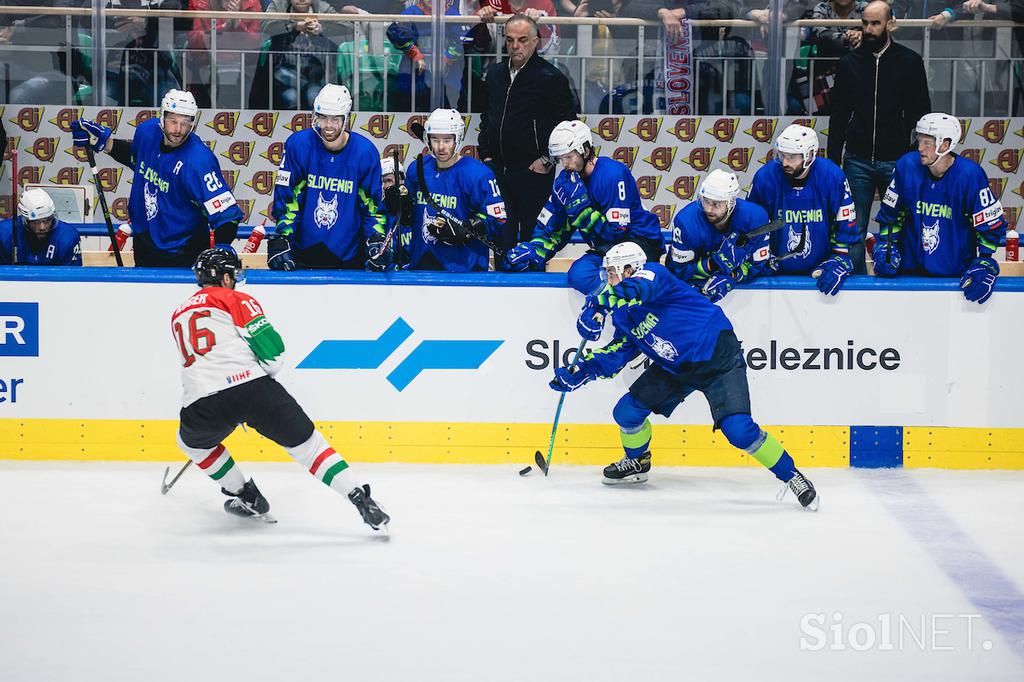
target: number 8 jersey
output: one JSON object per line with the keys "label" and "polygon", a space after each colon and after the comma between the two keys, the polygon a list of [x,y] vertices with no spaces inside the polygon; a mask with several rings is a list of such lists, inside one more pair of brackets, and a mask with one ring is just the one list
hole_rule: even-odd
{"label": "number 8 jersey", "polygon": [[197,400],[233,386],[264,376],[274,376],[283,364],[284,343],[267,319],[259,303],[246,293],[222,287],[206,287],[182,303],[172,314],[171,330],[181,356],[183,389],[182,406],[186,407]]}

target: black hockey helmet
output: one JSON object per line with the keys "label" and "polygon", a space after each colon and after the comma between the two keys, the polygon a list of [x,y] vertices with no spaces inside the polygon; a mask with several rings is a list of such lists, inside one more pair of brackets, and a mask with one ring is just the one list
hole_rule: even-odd
{"label": "black hockey helmet", "polygon": [[217,247],[205,250],[198,257],[192,269],[200,286],[221,286],[224,273],[230,273],[237,284],[244,282],[244,275],[242,263],[234,249],[226,245],[218,245]]}

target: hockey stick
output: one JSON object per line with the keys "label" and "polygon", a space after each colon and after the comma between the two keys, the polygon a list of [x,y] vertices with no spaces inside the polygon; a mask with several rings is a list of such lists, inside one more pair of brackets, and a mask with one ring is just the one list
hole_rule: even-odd
{"label": "hockey stick", "polygon": [[168,484],[167,477],[171,468],[168,466],[165,470],[161,487],[161,494],[166,495],[167,493],[190,466],[194,462],[190,459],[173,478]]}
{"label": "hockey stick", "polygon": [[18,200],[18,178],[17,149],[12,138],[11,143],[12,177],[11,211],[12,221],[12,238],[11,265],[17,265],[18,253],[18,237],[19,217],[17,208]]}
{"label": "hockey stick", "polygon": [[[535,461],[537,465],[543,472],[546,477],[549,472],[558,425],[562,409],[567,392],[562,392],[560,396],[555,414],[549,443],[549,447],[546,460],[540,450],[536,451],[535,456]],[[573,371],[581,358],[587,339],[583,338],[578,347],[569,371]]]}
{"label": "hockey stick", "polygon": [[743,246],[752,238],[773,232],[787,225],[786,221],[780,219],[771,222],[765,225],[747,232],[739,234],[736,240],[737,246]]}
{"label": "hockey stick", "polygon": [[123,267],[123,263],[119,247],[117,246],[115,233],[102,186],[98,177],[98,172],[94,152],[91,146],[86,146],[88,161],[93,181],[97,191],[101,209],[104,215],[108,234],[113,250],[116,262],[118,267]]}
{"label": "hockey stick", "polygon": [[791,251],[779,257],[772,256],[769,260],[769,267],[773,270],[777,270],[778,264],[784,261],[795,257],[801,255],[806,243],[807,230],[808,230],[806,222],[802,227],[799,241]]}
{"label": "hockey stick", "polygon": [[[424,163],[422,151],[417,157],[417,178],[421,188],[421,192],[430,207],[439,215],[452,222],[461,224],[463,222],[445,209],[439,206],[427,188],[423,168]],[[497,245],[484,234],[472,232],[469,234],[494,252],[495,256],[504,258],[507,251]],[[408,129],[428,147],[429,143],[425,139],[423,126],[418,123],[411,123]]]}
{"label": "hockey stick", "polygon": [[[389,247],[395,236],[399,231],[401,223],[401,208],[399,208],[399,215],[395,217],[395,223],[385,236],[381,251],[382,254],[386,254]],[[397,149],[393,150],[393,174],[396,187],[400,186],[399,171],[399,161]],[[395,257],[394,262],[396,269],[399,264]],[[400,252],[400,243],[399,248],[395,250],[396,256]]]}

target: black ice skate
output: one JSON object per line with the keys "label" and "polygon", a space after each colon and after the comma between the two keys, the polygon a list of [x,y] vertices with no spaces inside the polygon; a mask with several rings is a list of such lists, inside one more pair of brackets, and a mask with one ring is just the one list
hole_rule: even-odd
{"label": "black ice skate", "polygon": [[607,466],[603,471],[603,483],[607,485],[618,485],[642,483],[648,481],[648,474],[651,468],[651,452],[646,452],[640,458],[632,459],[624,457],[620,460]]}
{"label": "black ice skate", "polygon": [[244,484],[242,491],[233,494],[222,487],[222,492],[232,498],[224,503],[224,508],[226,512],[240,517],[253,518],[269,523],[276,523],[276,519],[268,513],[270,508],[269,503],[261,493],[252,479]]}
{"label": "black ice skate", "polygon": [[797,498],[802,507],[811,511],[817,511],[819,507],[819,500],[815,489],[812,483],[798,470],[794,470],[794,476],[783,486],[777,498],[781,501],[789,489]]}
{"label": "black ice skate", "polygon": [[389,515],[382,510],[374,500],[370,497],[370,487],[367,483],[360,487],[356,487],[348,494],[348,498],[358,510],[365,523],[375,530],[379,530],[381,526],[385,526],[389,523],[390,519]]}

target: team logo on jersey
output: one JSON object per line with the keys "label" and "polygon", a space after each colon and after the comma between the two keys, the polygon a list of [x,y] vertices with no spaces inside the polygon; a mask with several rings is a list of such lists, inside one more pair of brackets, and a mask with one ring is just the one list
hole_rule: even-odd
{"label": "team logo on jersey", "polygon": [[254,142],[250,141],[236,141],[231,143],[227,150],[221,154],[237,166],[247,166],[250,161],[252,151],[254,147]]}
{"label": "team logo on jersey", "polygon": [[42,107],[26,107],[19,110],[10,121],[16,124],[26,132],[37,132],[42,119],[42,115],[44,110]]}
{"label": "team logo on jersey", "polygon": [[701,119],[699,118],[679,118],[670,132],[683,143],[692,143],[698,131]]}
{"label": "team logo on jersey", "polygon": [[153,187],[152,193],[150,190],[151,185],[147,182],[144,186],[144,203],[147,220],[153,220],[159,212],[158,197],[158,191],[156,187]]}
{"label": "team logo on jersey", "polygon": [[654,352],[668,362],[672,362],[678,357],[679,353],[672,343],[658,336],[652,332],[649,341],[645,340],[651,347]]}
{"label": "team logo on jersey", "polygon": [[239,117],[239,113],[235,111],[223,111],[215,113],[213,119],[205,124],[219,135],[230,137],[234,135]]}
{"label": "team logo on jersey", "polygon": [[692,176],[679,176],[675,181],[669,191],[680,199],[686,201],[692,200],[698,184],[698,177]]}
{"label": "team logo on jersey", "polygon": [[632,170],[634,164],[639,150],[637,147],[617,147],[611,155],[613,159],[622,163]]}
{"label": "team logo on jersey", "polygon": [[312,114],[308,113],[298,113],[293,115],[289,123],[285,124],[285,128],[291,132],[297,132],[303,130],[310,129],[312,126]]}
{"label": "team logo on jersey", "polygon": [[428,224],[436,217],[432,214],[428,215],[428,211],[424,210],[421,231],[421,236],[425,243],[429,245],[437,244],[437,239],[428,229]]}
{"label": "team logo on jersey", "polygon": [[673,146],[671,147],[657,147],[652,150],[650,156],[644,158],[644,161],[648,163],[659,171],[665,171],[672,167],[678,147]]}
{"label": "team logo on jersey", "polygon": [[386,114],[374,114],[369,119],[366,124],[360,128],[367,132],[375,138],[382,139],[387,138],[394,120],[394,115]]}
{"label": "team logo on jersey", "polygon": [[463,157],[467,157],[471,158],[478,159],[479,157],[478,149],[476,145],[464,145],[460,150],[459,154]]}
{"label": "team logo on jersey", "polygon": [[338,198],[336,193],[330,201],[326,200],[321,192],[318,192],[317,204],[314,213],[314,221],[317,226],[325,229],[329,229],[333,227],[337,221],[338,217]]}
{"label": "team logo on jersey", "polygon": [[937,218],[934,223],[930,225],[922,221],[922,226],[921,243],[926,253],[931,254],[935,252],[940,243],[940,226]]}
{"label": "team logo on jersey", "polygon": [[682,162],[693,167],[695,171],[702,172],[707,171],[713,162],[716,148],[712,147],[696,147],[692,149],[687,157],[681,159]]}
{"label": "team logo on jersey", "polygon": [[278,118],[278,113],[274,112],[257,112],[245,126],[251,130],[257,135],[263,137],[270,137],[274,132]]}
{"label": "team logo on jersey", "polygon": [[774,135],[778,121],[777,119],[760,118],[753,121],[751,127],[744,132],[752,137],[758,143],[766,144],[771,141]]}
{"label": "team logo on jersey", "polygon": [[56,153],[59,138],[40,137],[35,140],[32,145],[27,151],[42,162],[48,162],[52,161]]}
{"label": "team logo on jersey", "polygon": [[[112,219],[122,222],[126,222],[130,220],[128,213],[128,198],[124,197],[119,197],[114,200],[110,207],[111,215]],[[92,208],[95,212],[95,207]],[[98,203],[98,196],[96,200]]]}
{"label": "team logo on jersey", "polygon": [[280,166],[284,157],[284,142],[272,142],[268,147],[266,151],[260,153],[260,156],[268,160],[273,166]]}
{"label": "team logo on jersey", "polygon": [[731,143],[735,137],[740,119],[738,118],[722,118],[716,120],[712,127],[705,131],[711,135],[718,141],[724,143]]}
{"label": "team logo on jersey", "polygon": [[663,121],[662,117],[646,117],[638,120],[635,128],[631,128],[630,132],[636,135],[642,142],[653,142],[658,136]]}
{"label": "team logo on jersey", "polygon": [[668,229],[671,224],[674,214],[674,206],[666,204],[659,204],[652,207],[651,212],[658,218],[661,230]]}
{"label": "team logo on jersey", "polygon": [[978,164],[981,164],[984,158],[985,150],[977,148],[972,148],[970,149],[964,149],[959,152],[959,155]]}
{"label": "team logo on jersey", "polygon": [[406,121],[404,125],[399,126],[400,130],[415,138],[415,136],[409,128],[414,124],[419,124],[420,126],[424,126],[426,119],[425,115],[420,114],[418,115],[411,115]]}
{"label": "team logo on jersey", "polygon": [[141,110],[137,112],[133,120],[129,121],[130,126],[137,127],[146,121],[152,119],[157,118],[158,114],[158,110],[152,109],[147,109],[145,110]]}
{"label": "team logo on jersey", "polygon": [[729,152],[726,158],[721,162],[732,170],[738,173],[747,171],[755,148],[732,148]]}
{"label": "team logo on jersey", "polygon": [[122,118],[123,110],[119,109],[102,109],[96,113],[94,121],[111,129],[115,134]]}
{"label": "team logo on jersey", "polygon": [[597,126],[592,129],[600,138],[606,141],[617,141],[622,129],[622,125],[624,121],[624,117],[605,117],[600,120]]}
{"label": "team logo on jersey", "polygon": [[244,184],[259,194],[264,195],[268,195],[273,192],[275,176],[274,171],[259,171],[254,173],[251,179]]}
{"label": "team logo on jersey", "polygon": [[993,194],[997,199],[1001,200],[1007,184],[1006,178],[989,178],[989,187]]}
{"label": "team logo on jersey", "polygon": [[43,175],[43,168],[36,166],[28,166],[24,167],[19,167],[18,171],[17,180],[19,185],[23,186],[27,184],[37,184],[40,182]]}
{"label": "team logo on jersey", "polygon": [[21,137],[19,136],[12,136],[8,138],[8,144],[4,149],[0,150],[0,158],[5,161],[10,161],[13,155],[13,151],[19,148]]}
{"label": "team logo on jersey", "polygon": [[987,142],[991,144],[1002,144],[1009,126],[1009,119],[987,120],[980,130],[976,131],[976,135],[980,136]]}
{"label": "team logo on jersey", "polygon": [[409,144],[387,144],[384,148],[381,154],[382,158],[392,158],[397,151],[397,153],[400,163],[405,163],[409,148]]}
{"label": "team logo on jersey", "polygon": [[653,199],[659,189],[661,177],[659,174],[655,176],[642,176],[637,179],[637,185],[639,193],[642,199],[647,200]]}
{"label": "team logo on jersey", "polygon": [[84,108],[62,108],[50,122],[59,128],[63,133],[71,133],[71,123],[81,118],[84,112]]}
{"label": "team logo on jersey", "polygon": [[98,169],[97,176],[101,188],[106,192],[114,193],[117,189],[122,175],[123,167],[121,166]]}
{"label": "team logo on jersey", "polygon": [[[791,225],[787,227],[787,253],[793,253],[798,245],[801,238],[801,235],[804,231],[804,226],[797,227]],[[810,253],[812,245],[811,230],[807,229],[804,247],[799,253],[801,257],[805,257]]]}
{"label": "team logo on jersey", "polygon": [[1022,153],[1021,149],[1008,148],[1001,151],[996,158],[990,162],[1002,172],[1010,175],[1016,174],[1020,165]]}

